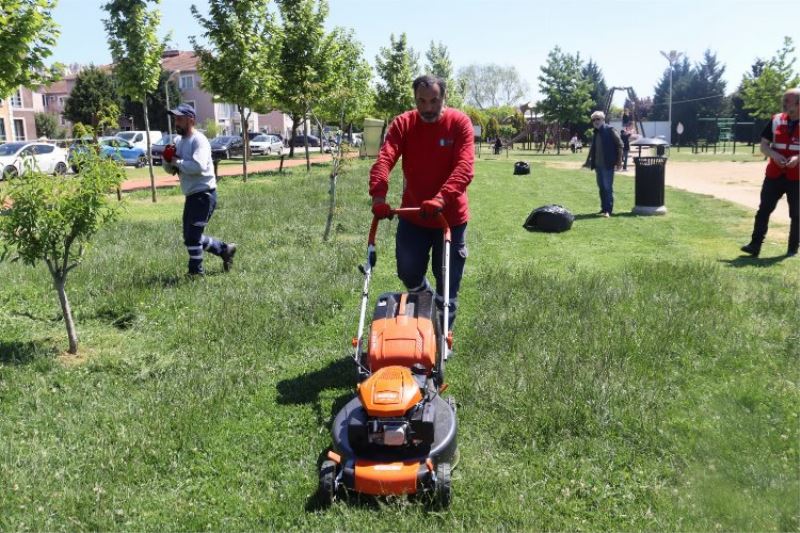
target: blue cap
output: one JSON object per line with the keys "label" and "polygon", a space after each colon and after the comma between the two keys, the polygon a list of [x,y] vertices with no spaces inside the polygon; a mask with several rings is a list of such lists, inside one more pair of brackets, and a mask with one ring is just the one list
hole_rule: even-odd
{"label": "blue cap", "polygon": [[171,114],[175,116],[186,116],[196,120],[196,111],[191,105],[186,103],[182,103],[174,109],[167,111]]}

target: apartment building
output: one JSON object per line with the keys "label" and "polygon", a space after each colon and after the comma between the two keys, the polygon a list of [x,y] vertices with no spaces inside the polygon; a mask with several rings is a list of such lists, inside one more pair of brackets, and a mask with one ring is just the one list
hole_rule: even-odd
{"label": "apartment building", "polygon": [[8,98],[0,99],[0,142],[5,142],[27,140],[32,140],[37,138],[34,115],[44,111],[44,95],[40,92],[21,87]]}

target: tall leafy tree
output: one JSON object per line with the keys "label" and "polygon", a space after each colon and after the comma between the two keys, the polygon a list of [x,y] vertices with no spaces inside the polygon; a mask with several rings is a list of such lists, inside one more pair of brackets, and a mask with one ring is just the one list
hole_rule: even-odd
{"label": "tall leafy tree", "polygon": [[44,60],[50,56],[59,34],[58,27],[54,21],[52,11],[56,5],[56,0],[1,0],[0,5],[0,63],[0,99],[4,99],[20,86],[30,87],[53,81],[60,74],[54,70],[45,68]]}
{"label": "tall leafy tree", "polygon": [[542,101],[538,103],[537,108],[544,116],[548,120],[556,122],[556,139],[557,153],[560,153],[560,133],[563,126],[571,126],[583,122],[591,109],[593,102],[591,96],[592,82],[583,77],[582,70],[583,66],[579,54],[572,55],[563,51],[557,46],[548,53],[547,63],[541,67],[541,74],[539,78],[539,87],[544,97]]}
{"label": "tall leafy tree", "polygon": [[[147,94],[147,104],[149,125],[152,129],[164,132],[169,129],[167,118],[168,107],[165,92],[168,91],[169,107],[174,107],[180,102],[181,94],[174,80],[168,81],[171,72],[162,69],[156,90]],[[132,100],[128,97],[122,97],[122,116],[132,117],[134,125],[144,124],[144,107],[141,102]]]}
{"label": "tall leafy tree", "polygon": [[[161,0],[109,0],[102,6],[109,16],[104,21],[114,66],[114,74],[120,94],[142,103],[146,133],[147,153],[150,153],[151,142],[147,95],[157,89],[161,72],[161,59],[165,44],[158,40],[156,32],[160,21],[160,13],[156,8],[148,9],[150,4],[157,6]],[[156,202],[156,191],[152,163],[152,159],[148,157],[148,165],[151,183],[152,202]]]}
{"label": "tall leafy tree", "polygon": [[327,74],[326,37],[324,29],[324,22],[328,14],[328,3],[324,0],[277,0],[283,24],[282,29],[283,38],[278,69],[278,81],[275,91],[275,100],[282,109],[292,117],[292,129],[290,147],[290,157],[294,155],[294,139],[302,120],[304,127],[306,151],[307,169],[311,169],[308,151],[308,115],[311,103],[324,89]]}
{"label": "tall leafy tree", "polygon": [[484,109],[506,105],[513,105],[518,103],[528,89],[527,82],[521,78],[515,67],[505,67],[494,64],[481,65],[473,64],[459,69],[458,83],[462,90],[466,104]]}
{"label": "tall leafy tree", "polygon": [[355,37],[353,31],[336,27],[326,38],[329,62],[327,71],[328,75],[325,85],[327,88],[318,95],[317,106],[319,115],[332,122],[338,124],[340,129],[344,130],[355,121],[365,117],[374,99],[374,94],[370,86],[373,71],[364,56],[363,46]]}
{"label": "tall leafy tree", "polygon": [[602,71],[597,64],[591,59],[581,69],[582,76],[590,82],[592,86],[590,93],[592,101],[592,109],[599,110],[603,110],[608,93],[608,87],[604,78]]}
{"label": "tall leafy tree", "polygon": [[376,109],[387,122],[396,116],[414,107],[415,103],[412,84],[418,72],[418,57],[412,48],[408,46],[406,33],[402,33],[396,40],[394,34],[390,35],[390,47],[381,47],[376,58],[376,70],[379,77],[376,88]]}
{"label": "tall leafy tree", "polygon": [[800,77],[794,68],[796,57],[793,41],[790,37],[786,36],[782,48],[768,61],[758,60],[751,73],[746,74],[741,85],[741,96],[744,109],[748,110],[753,117],[760,119],[766,119],[780,109],[782,95],[788,88],[797,87],[800,82]]}
{"label": "tall leafy tree", "polygon": [[192,14],[205,31],[203,35],[210,47],[200,45],[195,37],[190,37],[199,61],[198,68],[202,78],[204,88],[221,100],[235,104],[241,119],[245,149],[243,160],[243,179],[247,181],[247,167],[249,148],[248,124],[252,110],[271,108],[270,98],[276,75],[277,29],[266,0],[210,0],[208,17],[202,16],[194,4],[191,8]]}
{"label": "tall leafy tree", "polygon": [[449,55],[448,47],[440,42],[437,44],[431,41],[430,46],[426,54],[427,62],[427,72],[444,80],[447,86],[446,102],[450,107],[463,108],[464,101],[460,85],[455,82],[453,65]]}
{"label": "tall leafy tree", "polygon": [[118,118],[119,112],[119,96],[112,76],[93,64],[79,72],[76,78],[75,84],[64,105],[64,115],[70,122],[91,126],[95,138],[101,132],[102,125],[107,125],[103,119],[113,115],[115,108]]}

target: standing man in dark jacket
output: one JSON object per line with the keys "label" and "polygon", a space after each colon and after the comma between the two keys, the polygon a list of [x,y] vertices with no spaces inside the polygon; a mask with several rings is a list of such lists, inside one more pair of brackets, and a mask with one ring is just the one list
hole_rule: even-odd
{"label": "standing man in dark jacket", "polygon": [[769,159],[761,192],[759,208],[755,216],[754,227],[750,243],[742,247],[742,251],[754,257],[758,257],[762,244],[767,232],[769,219],[781,197],[786,194],[789,207],[790,225],[787,253],[787,257],[797,256],[800,239],[800,87],[785,91],[782,101],[783,112],[775,115],[762,132],[760,150]]}
{"label": "standing man in dark jacket", "polygon": [[600,215],[604,217],[610,217],[613,212],[613,182],[615,169],[620,171],[623,149],[621,140],[615,129],[605,123],[605,114],[601,111],[596,111],[590,116],[594,130],[593,139],[589,154],[589,165],[591,169],[595,170],[601,205]]}

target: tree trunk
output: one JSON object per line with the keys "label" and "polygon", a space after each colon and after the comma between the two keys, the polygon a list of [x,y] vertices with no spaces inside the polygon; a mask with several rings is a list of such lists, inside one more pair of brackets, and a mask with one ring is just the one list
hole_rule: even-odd
{"label": "tree trunk", "polygon": [[290,149],[289,156],[291,159],[294,155],[294,141],[299,123],[299,117],[292,115],[292,130],[291,137],[289,141],[289,147]]}
{"label": "tree trunk", "polygon": [[[304,118],[304,130],[305,152],[307,167],[307,172],[310,171],[310,159],[308,138],[309,134],[307,114]],[[322,150],[322,141],[320,138],[320,150]]]}
{"label": "tree trunk", "polygon": [[151,186],[152,200],[153,204],[157,201],[156,194],[155,180],[151,157],[150,158],[151,142],[149,130],[150,130],[147,102],[146,96],[142,101],[144,113],[144,117],[147,149],[146,156],[148,164]]}
{"label": "tree trunk", "polygon": [[336,190],[337,178],[336,167],[334,170],[330,176],[330,187],[329,191],[330,199],[329,210],[324,233],[323,240],[328,241],[332,225],[335,209]]}
{"label": "tree trunk", "polygon": [[560,121],[556,121],[556,154],[560,156],[560,137],[561,127]]}
{"label": "tree trunk", "polygon": [[69,341],[69,347],[68,352],[73,355],[77,354],[78,346],[78,341],[70,306],[65,290],[66,274],[62,275],[51,271],[53,277],[54,285],[57,291],[66,328]]}
{"label": "tree trunk", "polygon": [[242,135],[244,147],[243,162],[243,182],[247,182],[247,167],[249,148],[249,139],[248,130],[249,126],[248,121],[249,117],[249,113],[245,116],[244,106],[239,106],[239,110],[241,119],[242,127]]}

